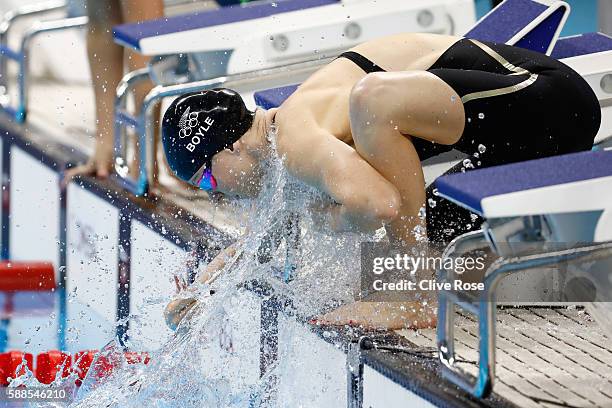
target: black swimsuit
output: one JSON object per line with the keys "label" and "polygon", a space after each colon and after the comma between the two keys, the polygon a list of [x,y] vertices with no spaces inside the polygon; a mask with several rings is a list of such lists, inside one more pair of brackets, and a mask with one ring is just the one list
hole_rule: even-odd
{"label": "black swimsuit", "polygon": [[[590,86],[579,74],[559,61],[540,53],[516,47],[467,39],[461,39],[447,49],[427,71],[437,76],[453,88],[461,98],[464,105],[466,120],[463,135],[455,145],[450,146],[437,144],[413,136],[412,141],[421,160],[455,149],[467,154],[471,159],[471,167],[484,167],[591,149],[601,121],[601,109],[597,98]],[[464,210],[447,201],[433,195],[431,186],[428,190],[428,197],[436,201],[437,205],[427,210],[428,237],[433,240],[446,241],[464,232],[476,228],[481,220],[474,222],[474,217]],[[347,52],[339,55],[354,62],[367,73],[386,71],[357,52]],[[462,171],[461,163],[450,171]]]}
{"label": "black swimsuit", "polygon": [[[601,112],[598,100],[592,89],[580,75],[559,61],[540,53],[516,47],[466,39],[461,39],[444,52],[441,56],[427,71],[437,76],[449,85],[459,94],[464,105],[466,116],[465,130],[460,140],[453,146],[439,145],[417,138],[412,138],[422,161],[448,150],[456,149],[471,156],[479,152],[481,166],[495,165],[590,149],[600,126]],[[346,52],[339,56],[351,60],[367,73],[386,71],[358,53]],[[483,145],[486,153],[480,154],[478,145]]]}

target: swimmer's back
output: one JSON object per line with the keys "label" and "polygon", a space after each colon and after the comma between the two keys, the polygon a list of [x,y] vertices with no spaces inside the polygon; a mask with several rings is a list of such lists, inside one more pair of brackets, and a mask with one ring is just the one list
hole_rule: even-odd
{"label": "swimmer's back", "polygon": [[[302,123],[307,126],[318,126],[348,144],[352,144],[348,113],[350,92],[354,85],[367,74],[362,68],[346,58],[339,58],[319,70],[300,86],[296,92],[283,103],[276,117],[281,123],[285,118],[291,122],[285,125],[295,125]],[[461,37],[420,33],[407,33],[379,38],[359,45],[351,49],[374,62],[387,71],[427,70],[450,47]],[[283,126],[279,126],[279,139],[283,134]]]}

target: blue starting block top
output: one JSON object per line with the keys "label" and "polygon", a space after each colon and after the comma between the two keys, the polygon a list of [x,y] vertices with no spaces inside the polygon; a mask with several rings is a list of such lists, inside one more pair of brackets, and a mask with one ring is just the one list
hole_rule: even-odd
{"label": "blue starting block top", "polygon": [[612,151],[589,151],[476,170],[441,177],[434,182],[440,195],[463,207],[489,218],[554,213],[567,213],[612,207]]}
{"label": "blue starting block top", "polygon": [[113,32],[116,42],[140,51],[140,41],[146,38],[155,37],[167,34],[204,28],[255,19],[269,17],[273,15],[338,3],[338,0],[277,0],[273,2],[260,2],[248,3],[242,6],[230,6],[212,10],[154,20],[115,26]]}
{"label": "blue starting block top", "polygon": [[552,56],[557,59],[561,59],[607,51],[612,51],[612,37],[601,33],[587,33],[580,35],[562,38],[558,40],[553,51]]}
{"label": "blue starting block top", "polygon": [[540,52],[547,53],[558,36],[569,10],[566,4],[561,2],[549,4],[545,4],[535,0],[507,0],[501,4],[479,21],[477,25],[464,36],[470,38],[499,43],[505,43]]}
{"label": "blue starting block top", "polygon": [[269,109],[273,108],[278,107],[293,93],[298,89],[298,85],[291,85],[289,86],[274,88],[254,93],[255,104],[265,109]]}

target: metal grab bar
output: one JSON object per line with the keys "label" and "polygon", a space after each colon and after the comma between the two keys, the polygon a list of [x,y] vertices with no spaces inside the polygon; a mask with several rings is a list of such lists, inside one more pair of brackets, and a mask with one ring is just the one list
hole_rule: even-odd
{"label": "metal grab bar", "polygon": [[8,42],[9,31],[17,21],[25,17],[29,17],[40,14],[56,11],[66,7],[66,2],[62,0],[45,2],[22,6],[13,10],[7,11],[0,22],[0,102],[4,105],[8,105],[8,91],[7,87],[8,83],[7,58],[19,62],[21,56],[21,52],[10,49]]}
{"label": "metal grab bar", "polygon": [[[325,58],[254,71],[228,75],[190,83],[166,86],[157,85],[148,93],[143,102],[140,110],[136,116],[131,115],[125,111],[125,99],[128,92],[145,72],[137,69],[136,74],[131,73],[125,76],[117,88],[115,108],[115,168],[122,186],[138,197],[147,194],[153,175],[155,166],[153,129],[155,107],[160,103],[163,98],[178,96],[186,93],[221,87],[231,88],[243,93],[273,88],[302,82],[311,74],[323,65],[329,62],[332,58]],[[124,130],[125,125],[135,127],[137,134],[140,166],[137,177],[130,176],[128,160],[126,153],[127,147]]]}
{"label": "metal grab bar", "polygon": [[28,77],[29,73],[28,60],[31,44],[34,38],[41,34],[73,28],[78,28],[86,26],[88,22],[88,17],[82,16],[50,21],[40,22],[33,25],[25,34],[22,40],[21,51],[21,56],[18,81],[18,103],[16,113],[16,120],[21,123],[25,121],[27,115],[28,99]]}
{"label": "metal grab bar", "polygon": [[[442,372],[445,378],[478,398],[485,398],[491,393],[494,383],[495,369],[496,311],[495,294],[497,287],[503,278],[511,274],[538,267],[547,266],[566,261],[593,261],[612,257],[612,241],[598,244],[549,252],[497,259],[487,270],[484,280],[484,289],[478,298],[474,298],[462,292],[441,291],[439,295],[437,342],[439,357],[443,367]],[[475,377],[455,366],[454,332],[455,304],[477,316],[479,329],[478,362],[478,375]],[[485,237],[482,231],[478,234],[472,233],[459,237],[449,246],[449,250],[444,256],[454,253],[454,248],[470,247],[478,237]],[[438,272],[438,278],[446,282],[450,275],[444,264]]]}
{"label": "metal grab bar", "polygon": [[[6,13],[0,24],[0,106],[18,122],[23,123],[27,117],[28,95],[27,89],[28,83],[28,58],[33,38],[42,33],[72,28],[81,27],[87,24],[87,17],[76,17],[35,23],[23,36],[19,50],[12,50],[8,43],[8,34],[10,29],[18,19],[65,9],[66,1],[51,1],[47,2],[24,6]],[[17,62],[19,66],[18,71],[18,93],[16,107],[11,107],[8,86],[7,60],[11,59]]]}

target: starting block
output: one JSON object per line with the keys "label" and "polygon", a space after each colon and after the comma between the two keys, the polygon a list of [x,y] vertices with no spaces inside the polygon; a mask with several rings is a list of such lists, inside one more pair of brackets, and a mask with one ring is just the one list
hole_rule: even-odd
{"label": "starting block", "polygon": [[[445,377],[477,397],[485,397],[491,392],[495,376],[496,302],[496,291],[503,278],[520,272],[532,275],[544,268],[569,263],[568,271],[588,282],[592,290],[590,301],[609,301],[612,294],[610,267],[612,263],[612,230],[610,224],[612,205],[612,151],[602,150],[565,155],[489,168],[441,177],[436,182],[439,194],[443,197],[480,214],[486,219],[482,231],[466,234],[454,240],[446,249],[444,257],[459,256],[475,249],[489,246],[500,258],[490,266],[484,277],[484,291],[476,295],[463,292],[444,291],[440,293],[437,340],[440,358],[443,364]],[[455,306],[479,319],[478,373],[476,379],[456,367],[454,346]],[[454,271],[443,269],[438,272],[438,281],[450,281],[456,277]],[[571,265],[581,262],[588,265],[587,271]],[[561,291],[569,291],[575,288],[562,284]],[[603,305],[609,316],[608,303]],[[602,310],[602,305],[597,302],[598,309]]]}
{"label": "starting block", "polygon": [[[516,45],[528,49],[550,53],[555,46],[560,32],[567,19],[570,9],[566,2],[554,0],[505,0],[481,19],[465,34],[465,38],[472,38],[484,41],[489,41]],[[256,104],[267,109],[279,106],[297,89],[297,85],[274,88],[255,93]],[[573,51],[584,53],[584,47],[578,47]]]}
{"label": "starting block", "polygon": [[465,37],[481,40],[507,44],[540,52],[550,55],[570,13],[570,7],[565,1],[549,0],[506,0],[482,18],[478,24],[465,34]]}
{"label": "starting block", "polygon": [[588,33],[559,39],[554,48],[552,56],[569,66],[581,75],[589,84],[598,98],[602,111],[602,116],[600,129],[595,139],[595,145],[601,144],[612,137],[612,36],[600,33]]}

